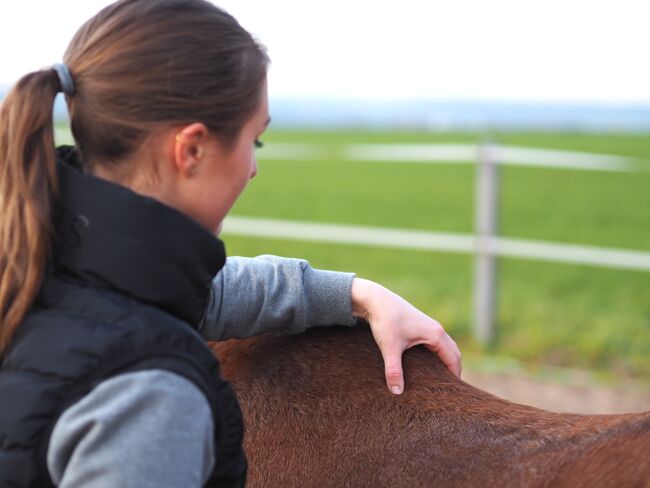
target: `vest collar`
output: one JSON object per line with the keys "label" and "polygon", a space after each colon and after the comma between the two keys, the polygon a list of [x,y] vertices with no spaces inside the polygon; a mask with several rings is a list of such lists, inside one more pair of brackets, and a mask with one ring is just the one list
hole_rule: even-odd
{"label": "vest collar", "polygon": [[222,242],[199,224],[175,209],[106,180],[82,173],[80,163],[72,147],[60,147],[58,153],[59,195],[55,212],[55,243],[53,255],[54,269],[92,286],[116,290],[162,309],[195,326],[201,319],[208,300],[211,281],[225,263],[225,250]]}

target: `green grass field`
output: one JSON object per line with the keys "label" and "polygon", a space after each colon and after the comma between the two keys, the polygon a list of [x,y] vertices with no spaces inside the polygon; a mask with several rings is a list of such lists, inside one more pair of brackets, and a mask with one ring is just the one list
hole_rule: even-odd
{"label": "green grass field", "polygon": [[[352,271],[386,285],[441,322],[459,342],[464,353],[476,358],[488,353],[503,358],[512,358],[530,367],[545,365],[595,369],[607,377],[630,376],[650,382],[650,273],[574,265],[507,259],[500,260],[498,328],[498,340],[486,350],[473,341],[471,326],[471,300],[473,261],[469,255],[300,242],[229,235],[223,234],[229,254],[251,256],[265,253],[306,258],[316,267]],[[263,147],[258,153],[259,172],[232,211],[235,215],[466,233],[473,232],[474,166],[467,164],[421,164],[350,162],[340,158],[340,146],[349,143],[474,143],[482,138],[476,134],[394,132],[272,131],[263,137],[268,152],[275,142],[317,144],[321,150],[318,157],[304,161],[265,160]],[[610,134],[606,135],[509,133],[491,135],[491,140],[512,145],[623,155],[639,158],[639,173],[620,173],[540,168],[502,167],[500,234],[510,237],[650,251],[650,135]]]}
{"label": "green grass field", "polygon": [[[308,243],[225,235],[229,254],[252,255],[267,253],[308,258],[313,266],[352,271],[387,285],[442,322],[469,354],[490,353],[517,359],[532,366],[538,364],[588,368],[650,380],[650,273],[509,259],[500,260],[498,339],[486,352],[473,340],[471,330],[471,299],[473,260],[467,255]],[[264,160],[264,148],[258,152],[259,173],[231,212],[236,215],[468,233],[473,229],[474,166],[459,164],[421,164],[350,162],[337,157],[342,143],[463,143],[479,141],[477,134],[385,133],[355,132],[292,132],[275,131],[262,138],[271,148],[274,142],[318,143],[322,154],[308,161]],[[492,134],[492,139],[505,144],[634,156],[640,159],[638,174],[540,168],[504,167],[502,171],[501,236],[650,251],[650,135],[512,134]]]}

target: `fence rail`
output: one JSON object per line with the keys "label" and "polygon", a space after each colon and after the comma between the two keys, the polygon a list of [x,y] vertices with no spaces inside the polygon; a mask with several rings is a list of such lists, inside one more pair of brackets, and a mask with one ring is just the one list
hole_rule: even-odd
{"label": "fence rail", "polygon": [[340,244],[359,245],[373,247],[473,254],[478,250],[490,252],[500,257],[505,257],[593,266],[641,271],[650,271],[650,252],[555,243],[531,240],[496,237],[478,240],[474,235],[390,228],[321,223],[241,216],[230,216],[225,219],[223,234],[232,235]]}
{"label": "fence rail", "polygon": [[[453,163],[472,164],[477,160],[477,144],[345,144],[337,146],[303,143],[284,143],[274,142],[266,145],[260,158],[267,160],[307,160],[332,157],[349,161],[398,163],[445,164]],[[514,146],[500,145],[494,147],[494,161],[500,165],[547,167],[551,168],[621,172],[636,172],[650,170],[649,162],[634,157],[563,150],[542,149],[523,146]]]}

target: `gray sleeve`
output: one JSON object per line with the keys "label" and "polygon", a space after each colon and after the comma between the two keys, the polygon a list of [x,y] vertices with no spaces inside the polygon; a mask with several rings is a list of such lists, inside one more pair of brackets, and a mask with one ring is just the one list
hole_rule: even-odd
{"label": "gray sleeve", "polygon": [[50,439],[47,455],[47,466],[54,484],[62,488],[79,487],[107,488],[111,487],[140,488],[176,487],[181,488],[202,486],[210,475],[215,461],[212,416],[207,399],[195,385],[177,374],[161,370],[149,370],[125,374],[103,381],[87,395],[64,411],[56,423]]}
{"label": "gray sleeve", "polygon": [[306,260],[264,255],[255,258],[229,257],[224,267],[213,280],[209,304],[200,330],[206,340],[220,340],[250,337],[274,330],[282,330],[292,333],[301,332],[312,326],[335,325],[354,325],[356,321],[352,314],[351,287],[354,274],[313,269]]}

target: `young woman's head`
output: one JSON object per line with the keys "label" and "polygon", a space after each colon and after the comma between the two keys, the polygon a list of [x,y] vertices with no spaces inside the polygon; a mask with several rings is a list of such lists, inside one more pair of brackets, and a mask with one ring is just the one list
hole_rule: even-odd
{"label": "young woman's head", "polygon": [[[70,71],[74,89],[66,88],[72,133],[86,170],[155,197],[183,211],[211,230],[217,227],[247,181],[257,171],[252,147],[269,122],[265,80],[268,60],[263,48],[230,15],[204,0],[122,0],[107,7],[81,27],[69,45],[63,60]],[[55,69],[47,69],[24,76],[11,90],[0,108],[0,299],[0,348],[4,347],[31,304],[41,281],[51,242],[50,209],[57,185],[52,119],[53,100],[62,87],[60,77]]]}

